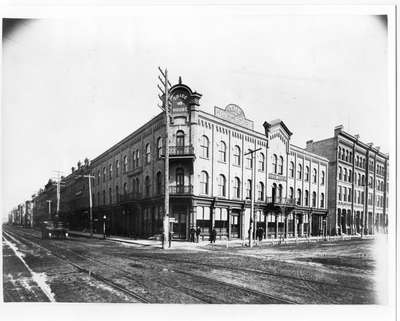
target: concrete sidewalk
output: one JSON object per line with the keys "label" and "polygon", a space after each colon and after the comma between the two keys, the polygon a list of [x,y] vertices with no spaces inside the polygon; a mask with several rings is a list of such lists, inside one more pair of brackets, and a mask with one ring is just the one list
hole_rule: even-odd
{"label": "concrete sidewalk", "polygon": [[[329,241],[334,241],[358,239],[373,239],[375,235],[368,235],[361,237],[361,235],[344,235],[342,236],[310,237],[279,239],[263,239],[257,247],[262,246],[283,245],[288,244],[307,243],[311,243]],[[200,241],[199,243],[195,243],[184,240],[173,240],[172,243],[171,249],[196,249],[221,248],[229,248],[248,247],[248,240],[235,239],[230,241],[226,240],[217,240],[213,245],[207,240]],[[120,236],[112,235],[106,237],[106,240],[131,244],[147,247],[157,248],[161,248],[161,241],[153,239],[136,239]],[[69,231],[70,236],[86,237],[90,237],[90,233],[78,231]],[[93,233],[93,238],[98,239],[104,239],[103,234],[97,234]],[[168,242],[166,246],[168,249]]]}

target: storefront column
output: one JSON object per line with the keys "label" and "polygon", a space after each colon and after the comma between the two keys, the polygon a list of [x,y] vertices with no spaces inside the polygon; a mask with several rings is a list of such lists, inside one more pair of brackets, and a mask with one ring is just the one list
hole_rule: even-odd
{"label": "storefront column", "polygon": [[241,240],[245,240],[246,235],[245,226],[245,221],[244,223],[245,215],[245,209],[242,209],[240,212],[240,238]]}
{"label": "storefront column", "polygon": [[285,238],[288,238],[288,214],[285,214],[285,218],[284,222],[285,226]]}
{"label": "storefront column", "polygon": [[278,214],[275,214],[275,238],[278,238]]}
{"label": "storefront column", "polygon": [[231,240],[231,220],[232,222],[231,213],[231,208],[229,207],[227,208],[228,222],[228,240]]}
{"label": "storefront column", "polygon": [[299,237],[303,237],[304,235],[304,216],[303,212],[300,216],[300,222],[301,220],[300,227],[300,233]]}
{"label": "storefront column", "polygon": [[215,226],[215,207],[210,207],[210,233],[211,231]]}
{"label": "storefront column", "polygon": [[311,237],[312,235],[312,213],[307,214],[309,215],[309,219],[308,220],[309,224],[308,227],[309,225],[308,232],[308,237]]}
{"label": "storefront column", "polygon": [[296,213],[293,213],[293,226],[294,224],[293,229],[295,239],[298,235],[297,234],[297,227],[298,217]]}

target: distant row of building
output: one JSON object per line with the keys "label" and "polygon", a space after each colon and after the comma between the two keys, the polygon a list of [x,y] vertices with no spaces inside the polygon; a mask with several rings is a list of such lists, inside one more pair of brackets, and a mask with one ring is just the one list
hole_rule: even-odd
{"label": "distant row of building", "polygon": [[[89,205],[92,201],[94,230],[101,233],[104,220],[109,234],[137,237],[147,237],[161,232],[164,202],[164,158],[165,148],[169,149],[169,176],[170,214],[175,238],[188,239],[190,227],[200,227],[203,236],[208,236],[210,229],[215,228],[220,238],[247,238],[250,224],[250,199],[255,179],[255,227],[262,227],[266,238],[299,237],[334,235],[374,234],[378,231],[386,231],[388,222],[389,157],[371,144],[364,144],[357,135],[353,136],[345,132],[342,125],[335,128],[333,137],[319,141],[308,141],[305,149],[295,146],[291,142],[292,133],[281,119],[263,123],[264,132],[255,132],[253,121],[247,119],[239,106],[230,103],[223,109],[215,106],[213,115],[199,109],[201,96],[180,82],[171,88],[172,110],[168,144],[165,144],[165,121],[163,112],[91,161],[86,160],[61,180],[59,216],[74,230],[89,230]],[[29,224],[34,226],[43,220],[51,218],[56,214],[57,188],[55,182],[50,180],[29,202],[30,212]],[[25,224],[20,212],[13,210],[9,221],[19,224]],[[259,148],[254,160],[248,152]]]}

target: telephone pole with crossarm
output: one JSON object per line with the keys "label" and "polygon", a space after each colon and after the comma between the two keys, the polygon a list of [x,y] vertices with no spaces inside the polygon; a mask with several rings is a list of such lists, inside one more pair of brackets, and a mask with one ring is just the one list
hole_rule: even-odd
{"label": "telephone pole with crossarm", "polygon": [[165,249],[165,244],[167,240],[171,243],[169,229],[170,229],[169,216],[169,146],[170,110],[171,106],[170,102],[169,93],[170,87],[172,87],[168,79],[168,72],[166,68],[164,72],[159,66],[158,68],[160,74],[158,78],[161,83],[162,87],[158,84],[157,86],[161,93],[158,95],[160,100],[162,104],[157,106],[164,110],[165,116],[165,140],[164,138],[165,146],[164,158],[165,162],[165,171],[164,175],[165,180],[164,187],[165,196],[164,202],[163,225],[162,248]]}

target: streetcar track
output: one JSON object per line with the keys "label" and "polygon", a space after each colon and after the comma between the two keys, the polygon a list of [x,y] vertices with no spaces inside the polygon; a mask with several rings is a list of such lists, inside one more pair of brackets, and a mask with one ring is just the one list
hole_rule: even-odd
{"label": "streetcar track", "polygon": [[[183,274],[199,280],[204,281],[209,284],[210,281],[215,284],[216,284],[237,290],[249,293],[257,297],[260,297],[268,300],[268,301],[272,300],[276,302],[288,304],[297,304],[299,303],[288,299],[278,297],[253,289],[218,280],[214,278],[207,277],[178,269],[173,267],[173,272]],[[79,256],[87,260],[91,260],[99,263],[107,265],[114,269],[116,268],[104,261],[87,256],[83,256],[75,251],[69,249],[61,248],[64,250],[71,252],[75,255]],[[210,297],[203,299],[208,296],[203,293],[201,293],[201,298],[200,298],[193,294],[194,290],[193,289],[189,289],[191,296],[196,297],[204,302],[209,303],[216,303],[216,298]],[[118,271],[123,271],[131,275],[133,274],[128,271],[118,268]],[[28,233],[21,232],[36,238],[38,237]],[[128,256],[120,255],[131,260],[133,259]],[[53,243],[52,246],[60,248]],[[158,282],[162,284],[162,282],[156,281]],[[181,287],[178,289],[181,291]],[[138,256],[141,257],[141,255]]]}
{"label": "streetcar track", "polygon": [[[50,248],[52,246],[58,249],[62,249],[62,250],[70,252],[74,255],[89,261],[100,263],[109,267],[116,271],[120,272],[124,272],[127,274],[134,276],[132,273],[119,267],[116,267],[108,263],[92,257],[88,256],[83,256],[75,251],[66,248],[62,248],[52,243],[51,245],[47,244]],[[194,291],[193,289],[184,289],[180,288],[179,291],[199,300],[205,303],[215,303],[215,299],[208,296],[198,291]],[[22,232],[25,236],[20,235],[18,232],[14,232],[22,238],[26,239],[26,234],[33,238],[41,240],[42,239],[38,237],[29,233],[24,233]],[[43,246],[38,245],[38,244],[28,240],[31,243],[46,250],[52,254],[54,254],[54,252]],[[165,282],[157,281],[159,283],[163,285],[172,289],[176,290],[176,288],[172,287]],[[121,274],[120,277],[131,281],[134,279]],[[93,276],[93,272],[90,271],[90,275]],[[146,299],[148,301],[144,303],[152,303]],[[134,281],[137,282],[137,280]],[[197,294],[194,293],[197,292]]]}
{"label": "streetcar track", "polygon": [[[128,289],[120,285],[89,270],[73,262],[67,258],[62,255],[55,253],[51,251],[45,247],[31,241],[30,242],[38,247],[46,250],[51,252],[51,254],[63,261],[64,261],[76,268],[79,272],[84,273],[89,275],[95,279],[117,290],[134,298],[142,303],[151,303],[150,301]],[[3,234],[8,235],[11,233],[3,230]],[[18,235],[20,238],[24,236]]]}

